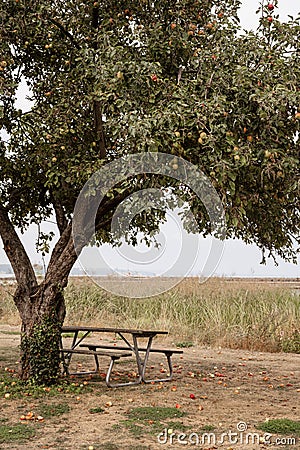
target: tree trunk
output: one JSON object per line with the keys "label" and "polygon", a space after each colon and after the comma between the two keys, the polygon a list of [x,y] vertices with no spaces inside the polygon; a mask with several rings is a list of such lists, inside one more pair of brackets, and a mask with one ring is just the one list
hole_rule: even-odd
{"label": "tree trunk", "polygon": [[60,372],[60,354],[59,350],[60,334],[61,327],[65,316],[65,308],[64,297],[62,291],[58,286],[52,285],[46,286],[44,281],[38,288],[31,292],[22,292],[22,289],[17,289],[14,300],[19,310],[22,319],[21,340],[21,353],[20,376],[22,380],[29,380],[34,383],[41,385],[51,385],[57,382]]}
{"label": "tree trunk", "polygon": [[[62,220],[61,212],[56,208],[59,213],[59,218],[61,235],[52,253],[45,278],[42,283],[38,284],[32,265],[23,245],[10,219],[8,211],[0,202],[0,236],[4,244],[4,249],[14,271],[17,282],[17,287],[14,297],[14,301],[22,320],[21,339],[21,353],[20,378],[39,384],[49,385],[57,382],[60,370],[60,355],[59,348],[61,327],[65,316],[65,307],[63,289],[67,286],[69,274],[77,258],[72,235],[72,224]],[[87,241],[83,241],[81,247],[77,245],[77,251],[80,251]]]}

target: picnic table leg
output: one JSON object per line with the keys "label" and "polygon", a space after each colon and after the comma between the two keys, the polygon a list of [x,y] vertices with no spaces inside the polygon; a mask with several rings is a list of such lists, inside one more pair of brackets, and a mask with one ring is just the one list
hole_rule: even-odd
{"label": "picnic table leg", "polygon": [[134,351],[135,351],[138,368],[138,370],[142,380],[144,380],[145,373],[147,364],[149,357],[151,347],[153,338],[153,336],[148,337],[148,341],[144,358],[142,358],[140,354],[138,345],[137,338],[136,336],[133,336],[134,347]]}
{"label": "picnic table leg", "polygon": [[144,373],[143,377],[143,382],[147,383],[160,382],[171,381],[173,377],[173,369],[172,362],[171,358],[173,353],[172,351],[166,351],[164,352],[167,359],[169,370],[169,376],[164,378],[159,378],[150,380],[146,380],[144,376],[146,374]]}
{"label": "picnic table leg", "polygon": [[[65,375],[69,375],[69,366],[71,361],[72,353],[67,353],[65,356],[63,352],[61,352],[62,356],[64,371],[62,372],[67,374]],[[76,347],[76,342],[78,334],[78,331],[75,331],[74,334],[72,343],[71,347],[72,349]],[[62,336],[61,338],[61,349],[63,349]]]}
{"label": "picnic table leg", "polygon": [[98,356],[95,352],[94,357],[96,366],[95,371],[95,373],[98,373],[99,371],[99,363]]}
{"label": "picnic table leg", "polygon": [[111,383],[110,379],[114,365],[115,361],[119,359],[121,357],[112,355],[110,363],[109,368],[106,375],[106,383],[108,387],[112,388],[116,387],[131,386],[140,384],[142,379],[140,374],[136,381],[119,383]]}
{"label": "picnic table leg", "polygon": [[144,380],[145,373],[147,364],[149,357],[150,352],[153,339],[154,336],[149,336],[145,355],[142,359],[141,354],[140,350],[139,352],[138,340],[138,336],[134,334],[133,333],[132,339],[133,337],[133,345],[131,344],[121,332],[117,332],[122,339],[134,353],[136,358],[137,367],[139,376],[139,383],[135,383],[135,384],[139,384],[140,382]]}
{"label": "picnic table leg", "polygon": [[[72,353],[68,353],[65,355],[62,351],[61,353],[61,357],[63,368],[62,375],[67,374],[65,375],[70,375],[69,368],[72,356]],[[71,345],[71,349],[75,349],[90,333],[90,331],[85,332],[85,333],[78,341],[78,334],[79,330],[75,330],[74,333],[72,343]],[[96,365],[96,369],[92,372],[87,372],[90,374],[97,373],[99,369],[99,363],[97,355],[95,354],[94,356]],[[60,346],[62,350],[63,348],[62,334],[60,337]]]}
{"label": "picnic table leg", "polygon": [[[61,374],[63,375],[67,375],[68,377],[69,373],[68,364],[65,357],[64,352],[61,351],[60,354],[60,356],[62,364],[62,370]],[[60,348],[61,350],[63,349],[62,340],[61,340],[60,344]]]}
{"label": "picnic table leg", "polygon": [[74,333],[73,340],[71,346],[72,350],[73,349],[76,347],[76,343],[78,335],[78,331],[75,331]]}
{"label": "picnic table leg", "polygon": [[[69,373],[69,367],[72,355],[71,353],[65,355],[64,352],[60,351],[61,355],[62,366],[63,365],[62,375],[66,374],[68,377]],[[73,348],[76,342],[78,331],[75,331],[74,334],[73,338],[72,347]],[[60,336],[60,348],[61,350],[63,349],[63,345],[62,334]]]}

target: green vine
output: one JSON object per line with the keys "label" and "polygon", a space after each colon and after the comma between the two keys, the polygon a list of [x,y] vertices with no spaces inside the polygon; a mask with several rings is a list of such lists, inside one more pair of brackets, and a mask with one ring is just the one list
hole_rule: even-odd
{"label": "green vine", "polygon": [[59,351],[60,325],[55,314],[47,317],[43,317],[42,321],[38,324],[34,325],[31,333],[29,336],[24,333],[21,340],[22,364],[23,368],[25,363],[28,367],[28,381],[34,384],[43,385],[51,385],[57,383],[59,375],[60,357]]}

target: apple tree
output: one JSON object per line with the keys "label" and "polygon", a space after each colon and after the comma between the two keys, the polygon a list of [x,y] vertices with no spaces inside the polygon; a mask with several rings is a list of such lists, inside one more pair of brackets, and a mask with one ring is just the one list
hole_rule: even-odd
{"label": "apple tree", "polygon": [[[296,246],[299,241],[299,219],[300,21],[299,17],[284,23],[279,20],[276,5],[263,1],[259,10],[260,22],[257,31],[247,32],[241,29],[238,18],[239,0],[152,0],[88,1],[2,0],[0,7],[1,19],[0,38],[0,120],[1,130],[0,153],[0,235],[17,280],[14,300],[22,321],[21,350],[21,378],[45,384],[55,383],[59,374],[59,332],[65,316],[64,292],[70,272],[77,258],[72,235],[73,209],[82,187],[96,170],[124,155],[149,152],[165,152],[184,159],[199,167],[211,180],[221,199],[226,213],[227,236],[240,238],[249,243],[254,243],[274,257],[278,255],[289,261],[296,261]],[[142,174],[121,183],[104,198],[98,210],[96,227],[99,242],[111,242],[110,220],[117,207],[128,195],[147,186],[166,186],[181,194],[196,218],[201,232],[210,233],[210,224],[205,209],[192,192],[170,178]],[[38,224],[55,214],[59,234],[43,280],[39,282],[17,232],[25,230],[31,223]],[[146,234],[155,231],[164,216],[154,209],[136,216],[131,238],[140,230]],[[24,112],[16,107],[18,88],[26,83],[30,90],[32,109]],[[47,251],[47,236],[41,235],[39,244]]]}

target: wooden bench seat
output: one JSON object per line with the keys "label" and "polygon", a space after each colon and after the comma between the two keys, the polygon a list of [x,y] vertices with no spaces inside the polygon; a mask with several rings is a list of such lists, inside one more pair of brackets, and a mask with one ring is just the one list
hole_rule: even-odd
{"label": "wooden bench seat", "polygon": [[[144,376],[142,381],[146,383],[166,381],[172,380],[173,376],[173,367],[171,358],[173,354],[183,354],[183,350],[174,349],[150,348],[149,353],[161,353],[165,354],[168,363],[169,371],[169,375],[164,378],[159,378],[152,380],[147,380]],[[128,351],[129,347],[123,346],[117,346],[101,344],[91,343],[89,344],[80,344],[80,347],[85,347],[89,349],[89,351],[97,351],[97,349],[101,349],[119,351]],[[140,352],[147,352],[147,348],[139,347],[138,350]]]}
{"label": "wooden bench seat", "polygon": [[118,358],[129,356],[132,356],[132,352],[126,351],[128,352],[115,352],[99,351],[92,349],[87,350],[73,349],[65,348],[61,350],[61,352],[66,353],[72,353],[85,354],[89,355],[94,354],[101,356],[108,356],[113,357],[117,359]]}
{"label": "wooden bench seat", "polygon": [[[60,351],[62,355],[63,373],[66,373],[68,375],[80,375],[95,374],[99,372],[99,363],[98,356],[106,357],[110,357],[110,364],[106,376],[106,383],[108,387],[118,387],[139,384],[140,380],[138,382],[116,383],[112,384],[110,379],[115,361],[116,361],[123,357],[128,357],[132,356],[132,352],[127,350],[128,351],[122,351],[118,349],[118,351],[99,351],[95,349],[82,350],[80,349],[63,348]],[[70,373],[69,370],[69,366],[72,354],[88,355],[92,355],[95,360],[96,367],[94,371]],[[66,354],[66,356],[63,355]]]}

